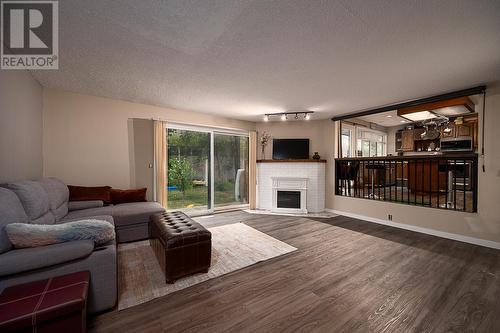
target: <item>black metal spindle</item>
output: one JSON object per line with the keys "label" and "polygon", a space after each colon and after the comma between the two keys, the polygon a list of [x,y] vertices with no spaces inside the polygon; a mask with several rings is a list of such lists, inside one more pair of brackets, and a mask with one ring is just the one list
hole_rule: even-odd
{"label": "black metal spindle", "polygon": [[468,174],[470,169],[469,168],[468,161],[464,160],[463,163],[464,170],[463,171],[463,211],[466,211],[466,192],[467,188],[466,179],[466,174]]}
{"label": "black metal spindle", "polygon": [[386,199],[386,187],[387,183],[386,179],[387,175],[386,161],[384,158],[383,163],[383,167],[384,165],[383,172],[383,176],[384,174],[383,180],[384,192],[383,190],[384,196],[383,200],[385,201]]}
{"label": "black metal spindle", "polygon": [[454,171],[453,172],[453,180],[452,184],[453,188],[453,209],[456,210],[456,197],[457,183],[456,170],[457,160],[455,159],[454,158],[453,163],[454,168],[453,166]]}
{"label": "black metal spindle", "polygon": [[432,172],[433,162],[431,159],[429,162],[429,206],[432,207]]}
{"label": "black metal spindle", "polygon": [[473,192],[472,195],[473,196],[472,201],[473,206],[471,211],[476,212],[477,210],[477,203],[478,205],[477,198],[477,192],[478,167],[478,163],[477,156],[476,156],[473,161],[472,166],[473,170],[472,175],[471,184]]}
{"label": "black metal spindle", "polygon": [[[407,178],[406,186],[407,196],[407,204],[410,204],[410,198],[409,183],[409,179]],[[407,173],[409,170],[409,160],[406,164],[407,169]],[[404,176],[404,171],[403,174]]]}
{"label": "black metal spindle", "polygon": [[438,158],[437,163],[438,172],[437,175],[437,206],[435,207],[439,208],[440,206],[440,173],[441,175],[440,166],[440,161]]}
{"label": "black metal spindle", "polygon": [[420,187],[421,199],[421,205],[424,206],[424,182],[425,176],[424,178],[425,171],[424,173],[425,167],[425,160],[422,160],[422,164],[421,181]]}

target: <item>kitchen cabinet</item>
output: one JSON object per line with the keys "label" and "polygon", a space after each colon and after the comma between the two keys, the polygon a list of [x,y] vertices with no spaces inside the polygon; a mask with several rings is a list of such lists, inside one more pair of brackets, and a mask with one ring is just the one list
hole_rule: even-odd
{"label": "kitchen cabinet", "polygon": [[408,179],[408,166],[407,162],[403,162],[405,163],[397,163],[396,166],[396,179],[402,181]]}
{"label": "kitchen cabinet", "polygon": [[[468,137],[472,137],[474,148],[478,148],[478,120],[477,116],[470,116],[468,117],[464,117],[462,124],[456,124],[452,121],[446,126],[440,127],[441,138],[449,138]],[[448,127],[451,131],[447,133],[443,131]]]}
{"label": "kitchen cabinet", "polygon": [[[455,136],[455,124],[452,122],[451,122],[446,126],[442,126],[440,130],[441,136],[441,138],[454,138]],[[446,129],[450,129],[450,133],[449,131],[448,133],[444,131]]]}
{"label": "kitchen cabinet", "polygon": [[408,162],[408,187],[412,193],[426,193],[433,192],[433,193],[445,191],[447,183],[447,173],[445,172],[439,171],[439,163],[443,163],[443,162],[428,160],[422,160],[420,161],[416,160]]}
{"label": "kitchen cabinet", "polygon": [[[472,117],[468,117],[464,119],[464,121],[463,125],[464,125],[468,128],[468,132],[469,134],[465,136],[471,136],[473,140],[473,145],[476,150],[478,147],[478,119],[477,115]],[[462,131],[466,131],[465,129]]]}
{"label": "kitchen cabinet", "polygon": [[459,137],[468,136],[466,137],[472,136],[473,129],[473,125],[469,123],[462,123],[464,124],[455,125],[456,131],[456,136]]}
{"label": "kitchen cabinet", "polygon": [[422,136],[421,136],[425,131],[425,129],[423,128],[417,128],[413,130],[413,138],[415,141],[422,140]]}
{"label": "kitchen cabinet", "polygon": [[413,130],[403,130],[401,136],[401,151],[413,151],[415,146],[414,143],[414,135]]}

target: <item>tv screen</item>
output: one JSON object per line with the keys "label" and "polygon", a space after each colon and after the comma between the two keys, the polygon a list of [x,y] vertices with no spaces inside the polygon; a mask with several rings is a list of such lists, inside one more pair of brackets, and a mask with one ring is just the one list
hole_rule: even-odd
{"label": "tv screen", "polygon": [[273,139],[273,159],[281,160],[286,159],[309,159],[309,139]]}

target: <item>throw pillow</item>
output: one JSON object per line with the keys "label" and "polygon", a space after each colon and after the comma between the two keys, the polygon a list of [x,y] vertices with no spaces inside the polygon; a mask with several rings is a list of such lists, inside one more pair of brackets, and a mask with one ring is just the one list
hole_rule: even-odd
{"label": "throw pillow", "polygon": [[111,203],[110,186],[89,187],[83,186],[76,186],[68,185],[69,191],[69,201],[80,201],[101,200],[107,204]]}
{"label": "throw pillow", "polygon": [[110,189],[111,195],[111,199],[113,204],[117,204],[135,202],[143,202],[147,201],[146,196],[147,188],[143,188],[139,189],[130,189],[126,190],[116,189]]}
{"label": "throw pillow", "polygon": [[77,240],[93,240],[96,246],[102,245],[116,238],[113,225],[108,222],[100,220],[94,220],[90,219],[54,225],[31,224],[19,223],[12,223],[5,226],[5,230],[10,241],[15,248],[25,248],[43,246]]}

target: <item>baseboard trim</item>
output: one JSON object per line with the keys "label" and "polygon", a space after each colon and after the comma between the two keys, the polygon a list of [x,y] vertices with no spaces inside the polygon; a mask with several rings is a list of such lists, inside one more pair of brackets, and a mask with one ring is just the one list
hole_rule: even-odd
{"label": "baseboard trim", "polygon": [[481,239],[452,233],[445,232],[427,228],[421,227],[384,220],[367,216],[360,215],[348,212],[341,211],[332,209],[324,209],[331,213],[345,216],[362,220],[369,222],[380,224],[393,227],[412,231],[444,238],[463,242],[481,246],[496,249],[500,249],[500,243],[498,242]]}

